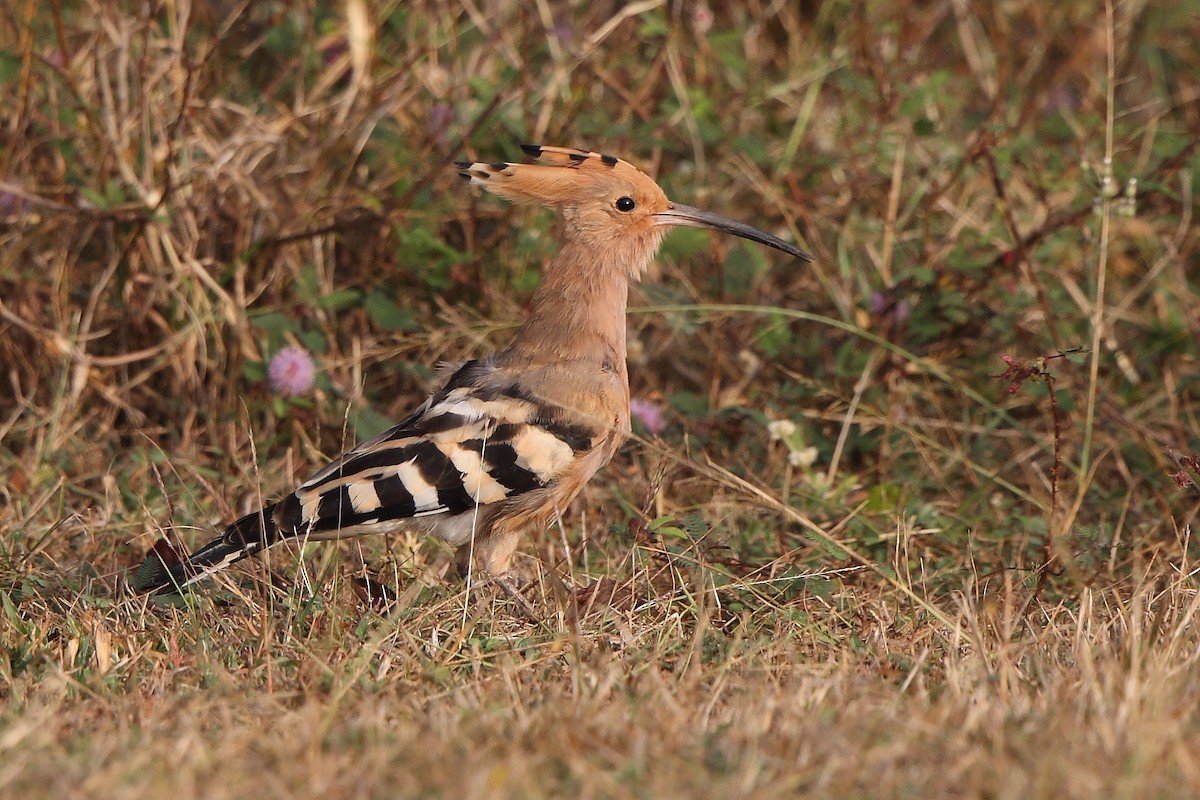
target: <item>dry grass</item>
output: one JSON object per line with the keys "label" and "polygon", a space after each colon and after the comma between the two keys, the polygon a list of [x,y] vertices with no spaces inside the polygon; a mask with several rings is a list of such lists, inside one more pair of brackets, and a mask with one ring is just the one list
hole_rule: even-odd
{"label": "dry grass", "polygon": [[[967,797],[1173,797],[1200,794],[1200,677],[1195,558],[1198,300],[1194,186],[1200,125],[1200,18],[1152,4],[939,4],[363,2],[330,4],[180,0],[123,7],[97,0],[45,7],[21,0],[0,7],[0,526],[0,793],[6,796]],[[666,431],[631,443],[555,529],[526,543],[522,560],[542,622],[532,625],[485,589],[466,593],[439,547],[401,537],[280,553],[178,603],[150,602],[126,592],[122,575],[163,532],[188,544],[413,406],[430,387],[432,364],[501,345],[554,245],[550,219],[467,195],[444,165],[454,157],[516,158],[518,141],[588,145],[625,156],[657,173],[671,195],[801,239],[819,261],[804,271],[751,248],[688,231],[674,235],[631,317],[633,394],[664,409]],[[296,400],[271,395],[264,363],[287,342],[313,350],[322,371],[315,392]],[[795,425],[772,440],[769,421]]]}

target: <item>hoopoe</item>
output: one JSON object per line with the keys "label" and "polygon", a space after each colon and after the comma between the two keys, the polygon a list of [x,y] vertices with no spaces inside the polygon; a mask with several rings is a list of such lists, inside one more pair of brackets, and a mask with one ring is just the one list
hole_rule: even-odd
{"label": "hoopoe", "polygon": [[221,536],[178,563],[168,563],[152,552],[130,579],[136,591],[177,590],[284,540],[311,541],[411,529],[424,530],[456,546],[460,565],[478,564],[490,575],[501,579],[508,570],[521,532],[543,528],[564,511],[596,471],[607,464],[630,431],[630,395],[626,359],[626,308],[629,283],[640,279],[670,226],[694,226],[734,234],[809,261],[812,257],[775,236],[715,214],[672,202],[653,180],[629,163],[609,155],[563,147],[523,145],[522,149],[541,164],[454,162],[462,178],[509,201],[556,208],[562,220],[561,246],[534,295],[529,316],[508,346],[498,354],[447,367],[445,383],[402,422],[345,453],[277,502],[234,521]]}

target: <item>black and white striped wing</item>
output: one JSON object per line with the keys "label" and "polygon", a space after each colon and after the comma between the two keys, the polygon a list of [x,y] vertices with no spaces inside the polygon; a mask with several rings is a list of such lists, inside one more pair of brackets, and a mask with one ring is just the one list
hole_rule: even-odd
{"label": "black and white striped wing", "polygon": [[144,592],[181,588],[286,539],[322,538],[390,531],[409,519],[428,522],[429,529],[455,543],[472,530],[460,517],[555,484],[592,445],[599,432],[563,419],[562,415],[534,398],[515,381],[505,384],[487,361],[475,361],[460,368],[446,386],[401,423],[346,453],[276,504],[235,521],[219,537],[179,562],[151,552],[130,579],[134,589]]}
{"label": "black and white striped wing", "polygon": [[409,419],[355,449],[305,482],[276,509],[276,522],[283,535],[358,534],[385,522],[443,514],[458,515],[551,485],[592,445],[593,431],[562,420],[515,385],[503,388],[456,385],[462,372],[477,368],[475,362],[464,367],[446,387]]}

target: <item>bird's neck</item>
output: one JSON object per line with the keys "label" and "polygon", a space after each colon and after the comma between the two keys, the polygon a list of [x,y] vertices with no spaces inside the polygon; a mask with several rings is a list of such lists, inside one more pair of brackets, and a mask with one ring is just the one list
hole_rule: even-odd
{"label": "bird's neck", "polygon": [[629,279],[624,265],[605,263],[601,253],[574,241],[563,247],[552,262],[533,298],[529,317],[500,358],[533,363],[575,362],[583,366],[617,371],[626,376],[626,313]]}

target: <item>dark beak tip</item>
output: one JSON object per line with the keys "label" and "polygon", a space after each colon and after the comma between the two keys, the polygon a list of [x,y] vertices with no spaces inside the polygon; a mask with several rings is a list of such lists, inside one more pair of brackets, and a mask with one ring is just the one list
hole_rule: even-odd
{"label": "dark beak tip", "polygon": [[809,263],[814,261],[813,256],[806,252],[774,235],[723,216],[678,203],[670,202],[667,211],[663,216],[667,218],[662,224],[681,225],[705,228],[734,235],[773,248]]}

